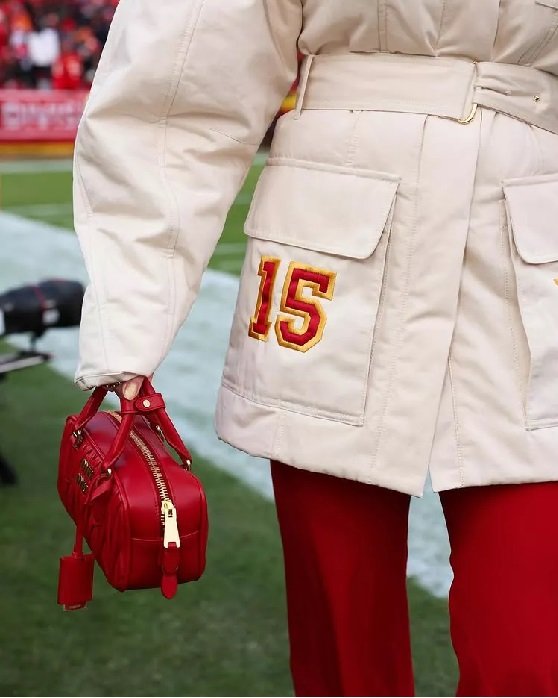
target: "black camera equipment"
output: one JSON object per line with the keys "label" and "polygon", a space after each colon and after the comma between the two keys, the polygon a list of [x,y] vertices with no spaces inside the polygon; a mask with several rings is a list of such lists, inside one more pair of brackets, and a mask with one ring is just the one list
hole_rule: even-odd
{"label": "black camera equipment", "polygon": [[[9,290],[0,294],[0,338],[13,334],[30,333],[30,349],[0,354],[0,381],[13,371],[20,370],[45,363],[51,359],[51,354],[36,350],[36,341],[49,329],[74,327],[79,325],[84,291],[83,285],[79,282],[59,279],[49,279],[35,285],[28,285]],[[13,484],[17,481],[14,470],[0,453],[0,483]]]}

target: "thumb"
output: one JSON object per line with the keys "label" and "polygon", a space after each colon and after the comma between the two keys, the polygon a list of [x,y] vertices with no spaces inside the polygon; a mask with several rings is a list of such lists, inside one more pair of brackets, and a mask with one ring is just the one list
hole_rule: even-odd
{"label": "thumb", "polygon": [[144,378],[143,376],[137,376],[123,383],[122,388],[122,393],[125,399],[131,400],[135,398],[138,394],[141,386],[143,382]]}

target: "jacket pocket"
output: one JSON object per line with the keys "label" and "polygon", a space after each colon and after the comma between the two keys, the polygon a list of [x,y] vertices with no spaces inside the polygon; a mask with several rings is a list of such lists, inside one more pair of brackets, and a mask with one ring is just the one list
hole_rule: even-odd
{"label": "jacket pocket", "polygon": [[248,243],[223,379],[225,387],[256,403],[355,425],[363,424],[374,331],[378,314],[391,226],[391,214],[400,178],[390,174],[281,158],[272,158],[260,177],[245,226]]}
{"label": "jacket pocket", "polygon": [[525,401],[526,423],[528,430],[558,425],[558,173],[504,181],[504,188],[511,242],[513,264],[516,278],[519,308],[530,352],[530,370]]}

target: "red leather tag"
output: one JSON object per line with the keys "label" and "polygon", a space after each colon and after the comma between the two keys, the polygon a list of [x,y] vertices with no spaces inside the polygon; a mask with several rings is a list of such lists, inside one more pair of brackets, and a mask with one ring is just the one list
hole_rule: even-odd
{"label": "red leather tag", "polygon": [[163,548],[162,567],[161,590],[164,597],[168,599],[172,599],[176,593],[178,585],[178,580],[177,575],[180,558],[180,552],[175,543],[170,543],[168,548]]}
{"label": "red leather tag", "polygon": [[84,607],[92,599],[93,591],[93,580],[94,558],[92,554],[81,555],[76,553],[60,558],[59,580],[58,587],[58,603],[64,607],[64,610],[77,610]]}
{"label": "red leather tag", "polygon": [[164,597],[168,599],[172,599],[175,595],[177,591],[178,583],[176,574],[171,575],[167,575],[163,574],[161,581],[161,591]]}

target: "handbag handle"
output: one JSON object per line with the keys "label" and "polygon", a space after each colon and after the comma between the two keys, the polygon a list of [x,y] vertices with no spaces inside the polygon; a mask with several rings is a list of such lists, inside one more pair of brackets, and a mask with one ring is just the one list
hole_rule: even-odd
{"label": "handbag handle", "polygon": [[[177,453],[184,467],[189,470],[191,469],[192,457],[166,411],[164,399],[161,394],[156,392],[147,376],[143,381],[138,396],[131,400],[120,398],[120,411],[122,419],[114,441],[105,458],[102,468],[106,471],[110,469],[119,458],[129,437],[132,428],[135,415],[140,414],[144,415],[151,425],[162,434],[166,441]],[[78,416],[75,428],[76,433],[84,428],[89,420],[97,413],[108,392],[108,386],[100,386],[95,389]]]}

